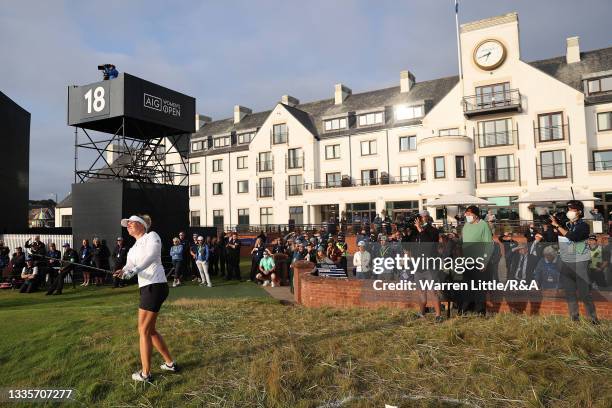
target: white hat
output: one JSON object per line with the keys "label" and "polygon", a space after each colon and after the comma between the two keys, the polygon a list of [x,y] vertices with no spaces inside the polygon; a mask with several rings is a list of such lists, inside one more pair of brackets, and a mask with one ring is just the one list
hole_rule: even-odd
{"label": "white hat", "polygon": [[129,221],[133,221],[141,223],[145,228],[145,230],[148,229],[147,223],[141,218],[139,216],[133,215],[129,217],[129,218],[121,220],[121,226],[123,227],[127,227]]}
{"label": "white hat", "polygon": [[358,244],[358,246],[365,246],[365,242],[363,241],[359,241]]}

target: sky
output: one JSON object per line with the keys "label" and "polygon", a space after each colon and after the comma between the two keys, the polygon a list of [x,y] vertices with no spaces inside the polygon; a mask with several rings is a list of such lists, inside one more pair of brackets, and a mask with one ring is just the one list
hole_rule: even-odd
{"label": "sky", "polygon": [[[197,101],[197,112],[218,119],[232,117],[234,105],[239,104],[257,111],[271,109],[284,93],[306,102],[333,97],[335,83],[344,83],[355,93],[399,85],[399,71],[407,69],[415,74],[417,82],[457,74],[457,63],[454,0],[284,0],[118,1],[2,0],[0,9],[0,90],[31,113],[30,170],[30,199],[64,198],[69,192],[74,178],[74,132],[66,123],[67,85],[92,83],[100,79],[97,64],[114,63],[118,69],[195,97]],[[519,13],[522,60],[529,61],[565,55],[565,38],[578,34],[582,51],[612,46],[612,0],[462,0],[458,17],[462,23],[515,11]]]}

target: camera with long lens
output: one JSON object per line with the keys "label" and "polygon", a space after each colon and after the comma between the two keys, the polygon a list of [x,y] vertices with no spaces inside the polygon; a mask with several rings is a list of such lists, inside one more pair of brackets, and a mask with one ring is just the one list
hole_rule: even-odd
{"label": "camera with long lens", "polygon": [[99,65],[97,66],[98,70],[103,71],[103,79],[105,80],[109,80],[110,78],[111,71],[115,66],[112,64],[102,64],[104,65]]}

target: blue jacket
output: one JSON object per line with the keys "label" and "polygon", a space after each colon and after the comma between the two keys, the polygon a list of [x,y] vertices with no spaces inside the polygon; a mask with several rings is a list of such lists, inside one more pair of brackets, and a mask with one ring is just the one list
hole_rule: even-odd
{"label": "blue jacket", "polygon": [[196,248],[196,261],[201,261],[208,262],[209,258],[209,249],[207,245],[198,245]]}
{"label": "blue jacket", "polygon": [[172,246],[170,250],[170,255],[173,261],[182,261],[183,259],[183,255],[184,249],[182,243],[178,245]]}

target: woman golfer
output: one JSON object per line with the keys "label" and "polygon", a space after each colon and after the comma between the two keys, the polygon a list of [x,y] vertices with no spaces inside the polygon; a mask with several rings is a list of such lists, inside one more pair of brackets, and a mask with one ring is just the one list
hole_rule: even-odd
{"label": "woman golfer", "polygon": [[142,369],[132,375],[132,379],[137,381],[148,382],[152,381],[151,372],[151,358],[152,346],[154,346],[165,360],[160,369],[175,372],[179,369],[174,362],[162,337],[156,330],[156,321],[159,311],[169,292],[167,281],[161,261],[161,240],[156,232],[147,232],[151,224],[151,218],[146,215],[138,216],[134,215],[129,218],[121,220],[121,225],[127,228],[128,234],[136,239],[134,246],[128,252],[126,265],[121,269],[115,271],[114,275],[120,278],[129,279],[137,274],[140,291],[140,301],[138,315],[138,328],[140,339],[140,353]]}

